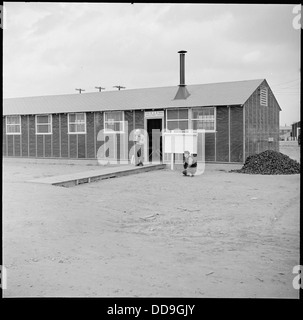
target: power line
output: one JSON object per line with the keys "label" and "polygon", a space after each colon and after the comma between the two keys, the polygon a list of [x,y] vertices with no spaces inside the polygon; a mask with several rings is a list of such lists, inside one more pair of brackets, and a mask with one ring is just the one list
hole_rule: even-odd
{"label": "power line", "polygon": [[281,90],[296,89],[300,87],[297,85],[290,85],[292,86],[280,87],[276,88],[276,90]]}
{"label": "power line", "polygon": [[80,89],[82,88],[77,89],[77,87],[75,90],[79,91],[80,95],[82,91],[85,91],[85,89]]}
{"label": "power line", "polygon": [[272,86],[278,86],[287,84],[301,80],[299,79],[295,79],[297,80],[287,81],[289,82],[284,82],[276,84],[272,84]]}
{"label": "power line", "polygon": [[282,93],[280,92],[275,94],[280,95],[291,95],[300,96],[300,93]]}
{"label": "power line", "polygon": [[286,89],[278,89],[273,92],[298,92],[299,93],[300,92],[299,88],[290,88]]}

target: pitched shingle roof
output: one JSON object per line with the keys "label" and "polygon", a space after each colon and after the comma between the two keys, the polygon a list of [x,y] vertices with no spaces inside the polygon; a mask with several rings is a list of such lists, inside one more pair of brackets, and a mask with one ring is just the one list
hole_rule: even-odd
{"label": "pitched shingle roof", "polygon": [[59,113],[100,111],[121,110],[150,109],[177,107],[211,106],[230,105],[242,105],[261,84],[265,79],[259,79],[257,80],[251,80],[193,85],[186,86],[191,96],[184,100],[174,100],[178,87],[176,86],[140,89],[134,89],[115,91],[108,91],[87,93],[29,97],[3,99],[3,115],[26,114]]}

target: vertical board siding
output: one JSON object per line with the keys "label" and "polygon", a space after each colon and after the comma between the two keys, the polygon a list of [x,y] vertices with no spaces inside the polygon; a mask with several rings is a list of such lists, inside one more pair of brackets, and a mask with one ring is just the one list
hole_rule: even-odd
{"label": "vertical board siding", "polygon": [[69,157],[72,158],[77,158],[77,134],[69,134]]}
{"label": "vertical board siding", "polygon": [[9,155],[7,153],[7,142],[6,127],[6,119],[7,118],[3,117],[3,149],[2,151],[4,156],[5,156]]}
{"label": "vertical board siding", "polygon": [[45,135],[44,138],[44,157],[48,157],[46,158],[52,157],[52,135]]}
{"label": "vertical board siding", "polygon": [[250,114],[250,98],[245,104],[244,108],[245,108],[245,118],[246,125],[245,132],[246,146],[245,155],[245,159],[249,156],[250,152],[250,138],[249,140],[250,134],[250,129],[251,131],[250,124],[250,118],[249,120]]}
{"label": "vertical board siding", "polygon": [[87,158],[95,158],[95,151],[94,138],[95,140],[94,133],[94,113],[88,113],[86,114],[87,128],[87,147],[86,145],[87,151]]}
{"label": "vertical board siding", "polygon": [[86,156],[85,152],[86,148],[86,134],[79,134],[78,137],[78,153],[77,157],[80,158],[85,158]]}
{"label": "vertical board siding", "polygon": [[[265,81],[260,85],[268,87],[268,106],[262,106],[260,103],[260,93],[257,88],[245,104],[246,114],[246,124],[247,126],[245,131],[246,137],[246,145],[245,158],[250,155],[255,153],[262,152],[269,149],[277,151],[279,150],[279,107],[266,81]],[[268,137],[274,137],[274,142],[268,142]],[[257,117],[252,117],[253,114],[259,114],[259,118]]]}
{"label": "vertical board siding", "polygon": [[68,139],[67,116],[66,114],[62,114],[60,115],[61,127],[60,135],[61,137],[61,157],[68,157],[69,153],[68,146]]}
{"label": "vertical board siding", "polygon": [[52,116],[53,135],[52,136],[52,148],[53,152],[52,156],[58,158],[60,157],[60,134],[59,129],[60,131],[59,122],[59,115],[57,114]]}
{"label": "vertical board siding", "polygon": [[27,116],[21,116],[21,125],[22,143],[22,147],[21,145],[22,151],[22,157],[27,157],[28,155],[28,127]]}
{"label": "vertical board siding", "polygon": [[243,162],[243,111],[242,107],[237,107],[235,106],[230,108],[230,117],[231,115],[230,124],[230,144],[231,142],[230,151],[230,161],[233,162]]}
{"label": "vertical board siding", "polygon": [[122,159],[121,158],[120,150],[121,142],[121,134],[116,134],[116,149],[115,158],[118,160]]}
{"label": "vertical board siding", "polygon": [[135,113],[135,129],[144,129],[144,111],[136,110]]}
{"label": "vertical board siding", "polygon": [[97,157],[98,148],[99,149],[104,143],[104,141],[99,141],[97,140],[99,131],[103,130],[104,126],[103,119],[103,113],[101,112],[96,112],[95,115],[95,130],[96,148],[95,153]]}
{"label": "vertical board siding", "polygon": [[133,112],[127,111],[126,111],[124,115],[125,118],[124,118],[128,125],[127,139],[128,141],[128,157],[129,159],[129,155],[130,151],[134,144],[133,137],[133,135],[131,135],[131,131],[132,132],[134,128],[133,117],[134,119]]}
{"label": "vertical board siding", "polygon": [[37,135],[37,157],[44,157],[44,150],[43,139],[43,135]]}
{"label": "vertical board siding", "polygon": [[21,145],[21,135],[15,135],[13,136],[14,138],[14,156],[16,156],[20,157],[21,155],[20,151]]}
{"label": "vertical board siding", "polygon": [[30,115],[29,118],[29,143],[30,157],[36,157],[36,142],[35,125],[35,117],[34,115]]}
{"label": "vertical board siding", "polygon": [[13,135],[7,135],[7,141],[8,149],[7,147],[8,151],[8,156],[14,156],[14,146]]}
{"label": "vertical board siding", "polygon": [[217,132],[216,135],[216,161],[228,162],[229,157],[228,154],[229,150],[228,141],[229,141],[228,136],[228,110],[226,106],[222,106],[224,107],[217,107],[216,114],[217,114],[216,125]]}
{"label": "vertical board siding", "polygon": [[215,161],[215,133],[205,133],[205,161]]}

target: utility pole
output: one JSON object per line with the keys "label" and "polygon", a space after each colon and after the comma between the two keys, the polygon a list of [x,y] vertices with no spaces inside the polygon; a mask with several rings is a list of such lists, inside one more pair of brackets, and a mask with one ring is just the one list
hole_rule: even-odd
{"label": "utility pole", "polygon": [[77,89],[77,87],[75,90],[79,91],[80,95],[82,91],[86,91],[85,90],[80,88],[81,89]]}
{"label": "utility pole", "polygon": [[118,85],[119,86],[114,86],[114,88],[118,88],[119,92],[120,90],[121,89],[125,89],[125,87]]}
{"label": "utility pole", "polygon": [[100,90],[105,90],[105,88],[101,87],[94,87],[99,90],[100,93],[102,91]]}

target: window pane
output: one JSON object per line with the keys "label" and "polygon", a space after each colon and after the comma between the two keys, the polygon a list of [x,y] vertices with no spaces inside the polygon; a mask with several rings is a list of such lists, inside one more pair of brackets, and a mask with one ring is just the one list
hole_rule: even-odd
{"label": "window pane", "polygon": [[84,122],[85,118],[84,113],[79,113],[77,114],[76,115],[76,121],[78,122],[82,121],[80,122]]}
{"label": "window pane", "polygon": [[117,132],[122,131],[123,131],[123,122],[117,122],[119,121],[111,122],[113,121],[109,121],[105,123],[105,127],[106,129],[110,129]]}
{"label": "window pane", "polygon": [[20,133],[20,125],[7,125],[7,133]]}
{"label": "window pane", "polygon": [[47,115],[40,115],[42,116],[37,116],[37,123],[49,123],[50,121],[49,116]]}
{"label": "window pane", "polygon": [[198,119],[200,114],[201,116],[203,114],[201,108],[200,110],[198,109],[193,109],[193,119]]}
{"label": "window pane", "polygon": [[179,111],[179,115],[178,119],[188,119],[188,110],[186,109],[180,109]]}
{"label": "window pane", "polygon": [[206,107],[202,108],[194,108],[193,111],[193,119],[200,119],[205,117],[206,116],[214,116],[214,108],[212,107]]}
{"label": "window pane", "polygon": [[210,130],[214,130],[214,121],[207,121],[197,120],[193,120],[193,128],[194,130],[201,129]]}
{"label": "window pane", "polygon": [[78,132],[85,132],[85,124],[83,123],[79,124],[76,125],[77,131]]}
{"label": "window pane", "polygon": [[105,112],[105,121],[106,121],[110,119],[114,120],[115,121],[122,121],[122,112],[120,111],[116,111],[118,112]]}
{"label": "window pane", "polygon": [[172,109],[174,110],[167,110],[167,119],[178,119],[178,110],[176,109]]}
{"label": "window pane", "polygon": [[114,128],[114,124],[105,123],[105,128],[108,130],[114,130],[115,126]]}
{"label": "window pane", "polygon": [[193,128],[194,130],[201,129],[202,129],[200,126],[201,121],[200,123],[200,121],[194,121],[193,119],[192,123],[193,121]]}
{"label": "window pane", "polygon": [[209,108],[209,114],[214,116],[214,108]]}
{"label": "window pane", "polygon": [[70,124],[69,127],[69,132],[76,132],[76,126],[78,125],[74,124]]}
{"label": "window pane", "polygon": [[20,117],[18,116],[7,116],[7,124],[20,124]]}
{"label": "window pane", "polygon": [[38,133],[47,133],[51,132],[49,130],[49,125],[38,125],[37,128]]}
{"label": "window pane", "polygon": [[170,109],[172,110],[167,110],[167,119],[170,120],[170,119],[173,120],[184,119],[188,119],[188,109]]}
{"label": "window pane", "polygon": [[170,130],[178,130],[176,129],[184,130],[188,129],[188,121],[167,121],[167,129]]}
{"label": "window pane", "polygon": [[69,122],[73,123],[74,121],[75,123],[76,118],[76,114],[72,113],[74,114],[69,114]]}
{"label": "window pane", "polygon": [[116,131],[120,131],[120,122],[115,122],[114,126],[114,130]]}

